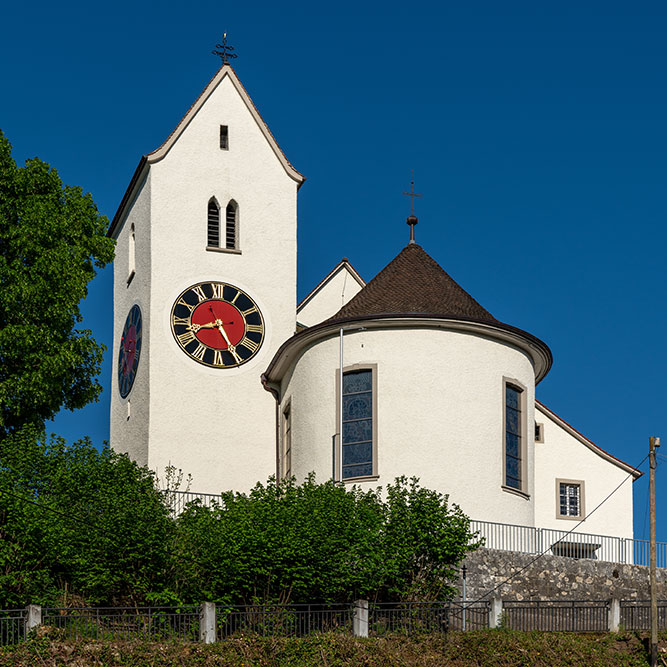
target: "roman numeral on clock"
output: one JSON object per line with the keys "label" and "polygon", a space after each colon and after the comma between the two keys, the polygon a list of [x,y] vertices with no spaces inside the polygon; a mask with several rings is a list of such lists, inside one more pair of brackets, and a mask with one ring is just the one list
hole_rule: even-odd
{"label": "roman numeral on clock", "polygon": [[187,331],[177,336],[177,337],[181,345],[185,346],[192,342],[196,340],[195,334],[191,331]]}
{"label": "roman numeral on clock", "polygon": [[242,345],[248,349],[254,354],[259,348],[260,347],[259,343],[257,343],[246,337],[241,341]]}
{"label": "roman numeral on clock", "polygon": [[193,292],[197,295],[199,302],[201,302],[207,299],[202,287],[198,285],[193,288]]}
{"label": "roman numeral on clock", "polygon": [[247,324],[246,327],[247,332],[259,333],[263,333],[263,329],[262,325],[251,324]]}
{"label": "roman numeral on clock", "polygon": [[195,306],[188,303],[181,297],[176,303],[177,305],[181,305],[187,307],[190,312],[190,313],[194,310]]}
{"label": "roman numeral on clock", "polygon": [[208,348],[200,343],[197,347],[194,352],[191,353],[192,356],[200,361],[203,361],[205,353],[207,349]]}
{"label": "roman numeral on clock", "polygon": [[218,283],[211,283],[212,293],[212,299],[218,299],[222,300],[223,296],[224,284]]}

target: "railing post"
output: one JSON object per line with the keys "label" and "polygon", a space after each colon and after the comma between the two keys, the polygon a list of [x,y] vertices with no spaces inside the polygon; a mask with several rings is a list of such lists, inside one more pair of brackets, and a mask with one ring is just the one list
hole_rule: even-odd
{"label": "railing post", "polygon": [[543,549],[542,540],[542,529],[540,528],[536,528],[537,538],[537,548],[536,553],[538,554],[542,553]]}
{"label": "railing post", "polygon": [[619,538],[620,542],[620,563],[625,563],[627,562],[626,545],[626,539],[624,538]]}
{"label": "railing post", "polygon": [[498,628],[500,623],[501,617],[503,610],[503,603],[502,598],[498,597],[494,597],[490,600],[489,613],[489,628]]}
{"label": "railing post", "polygon": [[355,637],[368,637],[368,600],[358,600],[354,602],[353,631]]}
{"label": "railing post", "polygon": [[216,603],[208,602],[201,603],[199,625],[199,638],[201,642],[207,644],[214,643],[216,640]]}
{"label": "railing post", "polygon": [[27,635],[36,628],[41,625],[42,621],[42,607],[39,605],[28,605],[26,609],[27,613],[25,619],[25,634]]}
{"label": "railing post", "polygon": [[618,632],[620,625],[620,599],[612,598],[609,605],[608,610],[608,632]]}

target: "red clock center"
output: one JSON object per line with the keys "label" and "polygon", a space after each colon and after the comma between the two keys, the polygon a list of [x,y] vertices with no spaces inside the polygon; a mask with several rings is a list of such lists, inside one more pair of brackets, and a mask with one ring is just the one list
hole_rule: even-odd
{"label": "red clock center", "polygon": [[199,329],[195,334],[202,344],[212,348],[224,350],[228,348],[227,339],[231,345],[236,346],[243,338],[245,334],[245,324],[244,319],[239,310],[231,304],[221,300],[210,300],[200,303],[194,310],[191,317],[191,323],[207,327]]}

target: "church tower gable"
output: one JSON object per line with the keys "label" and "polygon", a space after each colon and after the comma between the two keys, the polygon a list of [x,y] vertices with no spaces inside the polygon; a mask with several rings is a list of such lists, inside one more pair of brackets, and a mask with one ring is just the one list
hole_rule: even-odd
{"label": "church tower gable", "polygon": [[[132,454],[162,476],[170,464],[191,474],[198,489],[217,492],[223,489],[246,489],[275,472],[273,400],[261,387],[259,374],[282,341],[294,334],[296,323],[296,192],[305,178],[290,165],[229,64],[223,65],[162,146],[142,158],[109,232],[120,240],[133,230],[138,243],[133,251],[120,242],[115,276],[116,348],[123,339],[125,323],[134,305],[142,304],[142,356],[137,368],[135,385],[121,378],[112,397],[112,447]],[[149,258],[138,268],[133,282],[126,285],[123,265],[130,262],[131,252]],[[144,216],[134,222],[141,197],[148,198]],[[135,391],[143,382],[147,384],[146,392]]]}

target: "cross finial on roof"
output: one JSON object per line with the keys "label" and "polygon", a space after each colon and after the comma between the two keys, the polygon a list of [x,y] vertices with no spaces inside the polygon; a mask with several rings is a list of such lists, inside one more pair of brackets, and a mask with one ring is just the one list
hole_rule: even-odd
{"label": "cross finial on roof", "polygon": [[223,34],[222,42],[216,45],[216,49],[212,50],[212,54],[219,56],[221,58],[223,65],[227,63],[230,58],[236,58],[238,55],[230,52],[234,51],[234,47],[227,44],[227,34],[225,31]]}
{"label": "cross finial on roof", "polygon": [[415,243],[414,227],[418,222],[418,218],[414,214],[414,197],[422,197],[422,195],[414,192],[414,170],[411,170],[411,188],[410,192],[403,192],[403,195],[411,197],[410,215],[407,219],[407,224],[410,225],[410,243]]}

